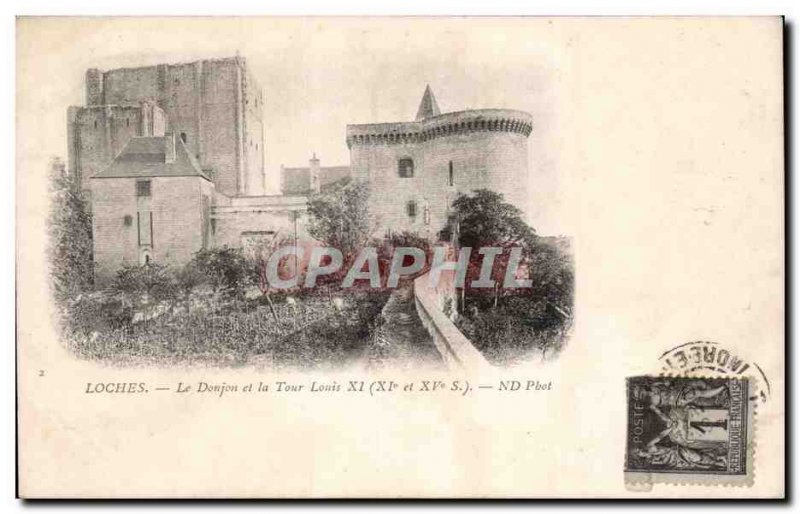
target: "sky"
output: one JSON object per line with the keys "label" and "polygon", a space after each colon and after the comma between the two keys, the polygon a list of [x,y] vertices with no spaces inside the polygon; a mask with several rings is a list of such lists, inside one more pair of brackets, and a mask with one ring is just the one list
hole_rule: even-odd
{"label": "sky", "polygon": [[37,84],[40,95],[27,97],[18,91],[18,102],[35,112],[37,137],[29,151],[66,158],[66,112],[68,105],[84,105],[84,72],[89,67],[104,69],[182,62],[240,54],[244,58],[264,91],[265,163],[269,193],[278,193],[280,166],[305,166],[314,152],[324,165],[349,165],[349,154],[345,141],[345,128],[348,123],[369,123],[413,120],[426,85],[432,88],[442,112],[479,108],[511,108],[531,112],[535,125],[529,141],[529,166],[538,196],[552,198],[557,189],[555,177],[558,144],[554,141],[559,72],[558,55],[568,42],[549,21],[541,20],[534,23],[496,19],[483,20],[406,18],[386,19],[354,18],[107,18],[22,19],[18,26],[18,76]]}

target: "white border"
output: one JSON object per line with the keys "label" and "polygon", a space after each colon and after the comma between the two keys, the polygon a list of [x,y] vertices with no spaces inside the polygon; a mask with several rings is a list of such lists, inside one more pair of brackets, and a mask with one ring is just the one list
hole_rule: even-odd
{"label": "white border", "polygon": [[[464,15],[479,16],[502,15],[552,16],[589,15],[786,15],[797,41],[797,24],[800,2],[785,0],[671,0],[617,0],[613,1],[543,0],[527,3],[504,0],[468,4],[464,1],[403,0],[395,1],[296,0],[270,3],[241,0],[179,2],[159,0],[142,0],[112,3],[108,0],[72,1],[41,0],[13,1],[0,3],[0,60],[4,68],[0,81],[0,120],[5,130],[0,130],[0,161],[3,165],[0,176],[0,269],[5,270],[0,276],[0,320],[5,348],[2,358],[6,389],[0,396],[0,410],[3,414],[0,436],[5,451],[0,466],[0,495],[3,499],[3,511],[19,511],[26,505],[14,499],[15,471],[14,448],[15,424],[14,408],[15,376],[14,368],[15,316],[14,272],[15,268],[14,206],[15,192],[14,153],[15,51],[14,46],[15,16],[20,15],[344,15]],[[653,504],[654,509],[678,509],[682,512],[707,512],[711,505]],[[570,504],[559,507],[548,505],[530,505],[536,509],[570,511],[589,506]],[[294,511],[318,508],[319,504],[302,504],[291,507],[273,504],[267,508],[281,510],[290,508]],[[125,505],[128,511],[159,510],[164,506],[142,505]],[[402,507],[425,513],[441,506],[410,504]],[[494,505],[469,505],[471,511],[493,510],[506,507]],[[614,512],[621,506],[603,503],[592,510]],[[800,320],[800,307],[795,303],[789,316]],[[397,508],[397,505],[360,505],[369,509]],[[749,510],[767,508],[767,505],[741,504]],[[792,197],[797,198],[798,179],[794,178]],[[353,505],[333,504],[326,507],[350,509]],[[795,126],[791,143],[797,149],[797,130]],[[797,50],[792,52],[792,69],[796,69]],[[226,509],[231,507],[214,504],[208,510]],[[797,237],[797,222],[793,219],[793,239]],[[796,369],[798,352],[795,348],[793,363]],[[93,507],[106,511],[114,506]],[[182,505],[181,508],[193,508],[197,505]],[[643,507],[639,504],[629,506],[636,509]],[[59,505],[49,504],[43,508],[51,508]],[[463,504],[448,507],[464,508]],[[715,505],[725,509],[733,506]]]}

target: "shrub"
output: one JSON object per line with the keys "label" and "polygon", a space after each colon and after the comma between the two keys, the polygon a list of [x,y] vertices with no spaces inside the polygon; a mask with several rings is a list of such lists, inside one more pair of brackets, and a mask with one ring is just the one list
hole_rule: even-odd
{"label": "shrub", "polygon": [[200,274],[204,275],[215,290],[222,293],[231,298],[242,299],[245,289],[252,284],[253,269],[251,264],[247,262],[241,249],[224,246],[220,248],[204,249],[196,253],[191,264],[198,270]]}

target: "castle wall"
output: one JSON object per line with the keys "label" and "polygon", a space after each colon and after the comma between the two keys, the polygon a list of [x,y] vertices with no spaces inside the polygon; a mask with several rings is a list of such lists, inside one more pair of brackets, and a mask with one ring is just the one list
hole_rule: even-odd
{"label": "castle wall", "polygon": [[[214,206],[212,215],[215,226],[215,246],[241,247],[244,233],[271,232],[293,239],[296,230],[298,241],[310,238],[306,230],[307,220],[305,212],[307,198],[299,196],[265,196],[260,197],[233,198],[225,203],[219,202]],[[297,215],[297,223],[293,220]]]}
{"label": "castle wall", "polygon": [[68,112],[68,139],[69,169],[79,171],[82,188],[87,191],[90,186],[89,178],[106,168],[133,136],[140,135],[142,128],[142,108],[138,106],[115,106],[98,106],[83,108],[71,107]]}
{"label": "castle wall", "polygon": [[[147,179],[127,178],[101,178],[92,180],[92,198],[95,275],[99,284],[107,284],[121,267],[141,264],[142,253],[146,248],[154,262],[178,267],[191,260],[194,253],[203,247],[204,223],[210,224],[210,205],[213,198],[213,185],[204,179],[197,177],[151,177]],[[151,180],[151,195],[146,204],[136,196],[136,180]],[[152,246],[146,247],[140,244],[140,235],[149,230],[149,213],[152,213]],[[212,246],[213,240],[209,239],[207,245]],[[205,234],[211,234],[206,227]],[[208,212],[203,212],[207,204]]]}

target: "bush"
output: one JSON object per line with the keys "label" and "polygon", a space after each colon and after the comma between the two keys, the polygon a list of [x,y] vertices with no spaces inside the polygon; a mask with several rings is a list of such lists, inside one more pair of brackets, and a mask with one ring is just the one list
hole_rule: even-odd
{"label": "bush", "polygon": [[135,306],[156,304],[175,299],[177,291],[177,282],[172,272],[165,266],[152,263],[139,266],[127,266],[118,271],[111,288],[115,292],[129,298]]}
{"label": "bush", "polygon": [[[216,292],[221,292],[230,298],[243,299],[245,289],[253,283],[253,267],[245,258],[243,251],[238,248],[231,248],[226,246],[221,248],[203,249],[196,253],[191,264],[200,276],[205,276]],[[187,271],[187,276],[193,276],[194,272]]]}

